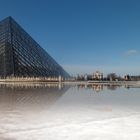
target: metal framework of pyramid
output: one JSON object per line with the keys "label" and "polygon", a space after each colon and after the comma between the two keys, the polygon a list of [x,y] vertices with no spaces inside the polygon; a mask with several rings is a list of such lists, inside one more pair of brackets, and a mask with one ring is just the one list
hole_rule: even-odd
{"label": "metal framework of pyramid", "polygon": [[17,22],[11,17],[7,17],[7,18],[1,21],[0,24],[0,77],[6,77],[10,76],[21,77],[41,77],[46,76],[55,77],[60,76],[65,77],[69,77],[69,75],[52,57],[34,40]]}

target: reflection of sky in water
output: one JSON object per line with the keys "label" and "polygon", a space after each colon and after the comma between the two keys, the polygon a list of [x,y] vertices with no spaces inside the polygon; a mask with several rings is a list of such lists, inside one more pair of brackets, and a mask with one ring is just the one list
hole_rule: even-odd
{"label": "reflection of sky in water", "polygon": [[[0,87],[0,139],[18,139],[22,140],[34,139],[59,139],[64,138],[63,135],[69,135],[67,131],[65,133],[65,127],[71,129],[70,125],[74,125],[74,126],[79,124],[83,125],[84,123],[91,122],[100,121],[113,118],[120,118],[128,116],[136,115],[140,113],[140,102],[139,104],[140,96],[140,88],[131,86],[120,86],[110,85],[106,86],[100,85],[81,85],[47,84],[43,83],[41,84],[35,83],[37,84],[12,84],[1,84]],[[60,131],[59,133],[59,128],[62,129],[63,136]],[[55,138],[54,134],[58,135],[60,137]]]}

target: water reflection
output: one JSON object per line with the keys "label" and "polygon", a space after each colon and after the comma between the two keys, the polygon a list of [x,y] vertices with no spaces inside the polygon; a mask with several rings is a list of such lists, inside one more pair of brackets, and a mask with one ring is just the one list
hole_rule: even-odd
{"label": "water reflection", "polygon": [[19,89],[24,88],[26,89],[33,88],[31,89],[36,88],[43,88],[41,87],[46,88],[52,88],[61,89],[65,86],[64,85],[63,83],[40,83],[42,82],[38,83],[32,83],[28,82],[30,83],[26,82],[28,83],[21,82],[23,83],[18,82],[20,83],[15,82],[17,83],[11,82],[13,83],[0,83],[0,88],[9,88],[13,89],[16,88],[14,89],[21,88]]}
{"label": "water reflection", "polygon": [[140,86],[138,85],[133,85],[121,84],[123,85],[119,84],[78,84],[77,87],[77,89],[91,89],[96,92],[100,92],[106,89],[111,90],[117,90],[118,88],[123,87],[127,89],[134,88],[140,88]]}
{"label": "water reflection", "polygon": [[0,109],[3,110],[11,110],[17,108],[26,110],[28,108],[29,111],[29,108],[37,110],[50,107],[53,104],[69,89],[69,86],[67,86],[63,84],[55,84],[37,83],[11,83],[7,84],[0,84]]}
{"label": "water reflection", "polygon": [[[113,134],[119,134],[122,130],[122,136],[124,136],[123,130],[131,129],[133,123],[131,119],[126,117],[134,115],[140,115],[140,102],[139,104],[140,96],[140,89],[132,88],[137,86],[131,85],[127,86],[123,85],[122,86],[118,85],[88,84],[74,84],[70,85],[60,84],[33,83],[12,83],[6,84],[2,83],[4,84],[0,84],[0,140],[27,140],[31,139],[38,140],[48,140],[53,139],[57,140],[66,139],[82,139],[92,139],[97,139],[96,135],[101,133],[97,133],[97,129],[103,132],[107,131],[107,135],[112,129],[113,125]],[[139,124],[140,117],[138,116],[133,126],[133,130],[135,131],[135,125]],[[90,94],[94,92],[93,91],[101,92],[104,94]],[[88,134],[93,136],[89,138],[84,137],[88,135]],[[130,90],[124,90],[124,87],[128,88]],[[126,122],[124,126],[123,125],[126,118]],[[140,133],[138,128],[137,133]],[[129,128],[128,124],[131,124]],[[118,128],[116,126],[119,124]],[[108,125],[110,127],[108,130]],[[122,129],[120,131],[121,125]],[[119,120],[116,122],[115,120]],[[127,130],[126,133],[127,136]]]}

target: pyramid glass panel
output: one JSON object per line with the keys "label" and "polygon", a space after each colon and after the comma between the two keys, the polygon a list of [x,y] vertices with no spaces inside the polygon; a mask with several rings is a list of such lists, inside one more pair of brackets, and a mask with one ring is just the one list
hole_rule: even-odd
{"label": "pyramid glass panel", "polygon": [[69,75],[51,56],[34,40],[34,39],[11,17],[9,17],[0,22],[0,77],[7,77],[11,76],[20,77],[56,77],[61,76],[65,78],[70,76]]}

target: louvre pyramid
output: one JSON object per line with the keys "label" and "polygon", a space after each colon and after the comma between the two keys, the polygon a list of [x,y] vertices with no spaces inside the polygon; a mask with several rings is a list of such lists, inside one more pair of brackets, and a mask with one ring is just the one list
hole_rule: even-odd
{"label": "louvre pyramid", "polygon": [[7,18],[1,21],[0,24],[0,77],[7,77],[11,76],[20,77],[49,77],[54,77],[61,76],[65,78],[65,77],[69,77],[69,75],[52,57],[34,40],[17,22],[11,17],[7,17]]}

